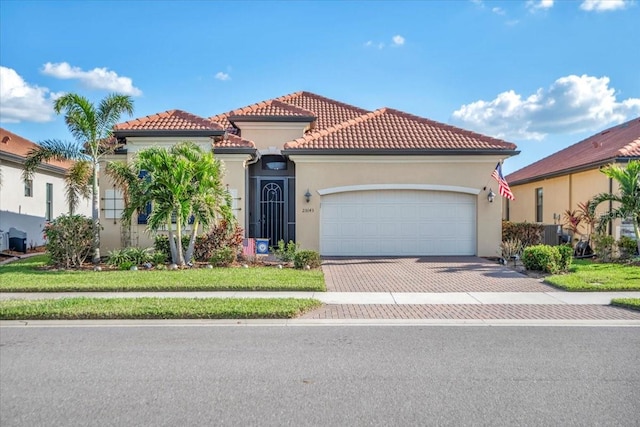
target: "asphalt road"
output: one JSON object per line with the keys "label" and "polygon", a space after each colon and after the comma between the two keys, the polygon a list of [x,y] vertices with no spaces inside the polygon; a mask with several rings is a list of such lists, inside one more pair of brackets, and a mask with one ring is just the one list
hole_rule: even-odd
{"label": "asphalt road", "polygon": [[580,327],[398,326],[235,326],[137,327],[0,328],[0,426],[69,426],[258,425],[262,426],[347,425],[452,425],[545,425],[640,425],[640,328]]}

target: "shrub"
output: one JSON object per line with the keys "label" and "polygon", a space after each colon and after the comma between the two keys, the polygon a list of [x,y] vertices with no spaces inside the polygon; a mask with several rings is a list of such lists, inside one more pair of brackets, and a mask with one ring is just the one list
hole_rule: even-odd
{"label": "shrub", "polygon": [[215,249],[210,259],[210,263],[215,266],[220,267],[225,267],[231,265],[236,259],[236,251],[230,247],[218,248],[220,249]]}
{"label": "shrub", "polygon": [[509,239],[501,243],[499,252],[503,260],[507,261],[511,259],[512,256],[521,255],[523,248],[522,242],[517,239]]}
{"label": "shrub", "polygon": [[144,249],[135,247],[130,247],[125,249],[125,253],[127,254],[129,260],[135,265],[141,265],[151,260],[151,248]]}
{"label": "shrub", "polygon": [[553,247],[548,245],[536,245],[525,248],[522,257],[522,261],[526,269],[530,270],[541,271],[554,274],[559,271],[559,264],[561,260],[561,255],[557,247]]}
{"label": "shrub", "polygon": [[154,250],[154,251],[150,256],[150,262],[154,264],[155,265],[159,265],[164,263],[168,261],[168,254],[162,251],[160,251]]}
{"label": "shrub", "polygon": [[121,270],[130,270],[132,266],[136,265],[131,261],[123,261],[122,263],[118,264],[118,268]]}
{"label": "shrub", "polygon": [[92,244],[94,225],[92,219],[81,215],[62,215],[45,226],[44,233],[47,242],[46,247],[53,265],[69,268],[80,267],[90,255],[92,251]]}
{"label": "shrub", "polygon": [[107,257],[107,264],[116,266],[120,266],[122,263],[131,261],[127,252],[126,249],[121,250],[116,248],[115,250],[109,251]]}
{"label": "shrub", "polygon": [[280,240],[277,247],[272,247],[271,250],[278,259],[284,262],[290,262],[294,260],[297,251],[300,246],[290,240],[285,246],[284,240]]}
{"label": "shrub", "polygon": [[627,236],[621,236],[619,240],[616,243],[620,253],[621,258],[625,259],[629,259],[634,257],[638,252],[637,242],[633,239]]}
{"label": "shrub", "polygon": [[294,260],[294,264],[295,268],[300,269],[305,268],[307,265],[311,268],[316,268],[320,266],[321,262],[320,254],[316,251],[310,250],[302,250],[295,253]]}
{"label": "shrub", "polygon": [[[169,240],[167,235],[156,235],[154,242],[154,250],[157,252],[162,252],[166,254],[170,254],[171,253],[169,244]],[[184,251],[186,251],[188,247],[189,243],[189,235],[182,235],[182,246]]]}
{"label": "shrub", "polygon": [[596,256],[600,261],[607,262],[611,261],[613,257],[613,253],[615,240],[612,236],[600,234],[597,234],[592,237],[592,241],[595,247],[594,250]]}
{"label": "shrub", "polygon": [[524,248],[527,247],[540,244],[543,240],[544,226],[541,224],[524,222],[520,223],[506,221],[502,221],[502,241],[516,240],[520,240]]}
{"label": "shrub", "polygon": [[558,266],[560,271],[567,271],[571,265],[573,260],[573,256],[574,250],[571,245],[561,245],[555,247],[560,255],[560,260]]}
{"label": "shrub", "polygon": [[206,261],[211,258],[216,250],[229,247],[236,255],[239,251],[243,240],[243,229],[234,223],[229,223],[222,219],[218,224],[211,228],[207,234],[197,237],[194,249],[194,259],[200,261]]}

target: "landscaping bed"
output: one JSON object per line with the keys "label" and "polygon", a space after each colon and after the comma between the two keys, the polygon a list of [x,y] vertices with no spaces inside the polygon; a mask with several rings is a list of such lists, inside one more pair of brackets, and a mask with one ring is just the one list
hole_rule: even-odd
{"label": "landscaping bed", "polygon": [[326,290],[322,271],[318,269],[302,270],[272,266],[260,266],[212,268],[190,268],[174,270],[141,269],[137,271],[110,269],[105,266],[102,271],[95,271],[91,268],[79,270],[54,270],[46,267],[47,255],[39,255],[0,266],[0,292],[62,292],[167,291],[313,291],[322,292]]}

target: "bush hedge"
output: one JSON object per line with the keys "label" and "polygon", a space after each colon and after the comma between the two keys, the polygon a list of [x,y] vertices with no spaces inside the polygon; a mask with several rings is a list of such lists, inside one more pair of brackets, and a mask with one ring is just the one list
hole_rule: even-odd
{"label": "bush hedge", "polygon": [[534,245],[524,249],[522,261],[526,269],[530,270],[541,271],[548,273],[555,274],[560,271],[560,263],[562,259],[562,256],[558,247],[554,247],[547,245]]}
{"label": "bush hedge", "polygon": [[519,240],[525,248],[526,247],[541,244],[543,240],[544,227],[542,224],[522,222],[523,223],[518,222],[502,221],[502,241]]}
{"label": "bush hedge", "polygon": [[306,268],[307,264],[310,268],[318,268],[321,264],[321,260],[320,255],[317,251],[309,250],[301,250],[295,253],[294,262],[294,267],[298,269]]}

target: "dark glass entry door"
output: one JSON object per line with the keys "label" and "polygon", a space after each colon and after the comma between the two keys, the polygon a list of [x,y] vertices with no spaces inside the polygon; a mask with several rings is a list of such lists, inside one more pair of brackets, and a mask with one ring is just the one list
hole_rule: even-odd
{"label": "dark glass entry door", "polygon": [[259,179],[259,210],[259,223],[260,237],[269,238],[271,245],[276,245],[278,241],[285,239],[286,214],[286,199],[287,195],[285,179]]}

